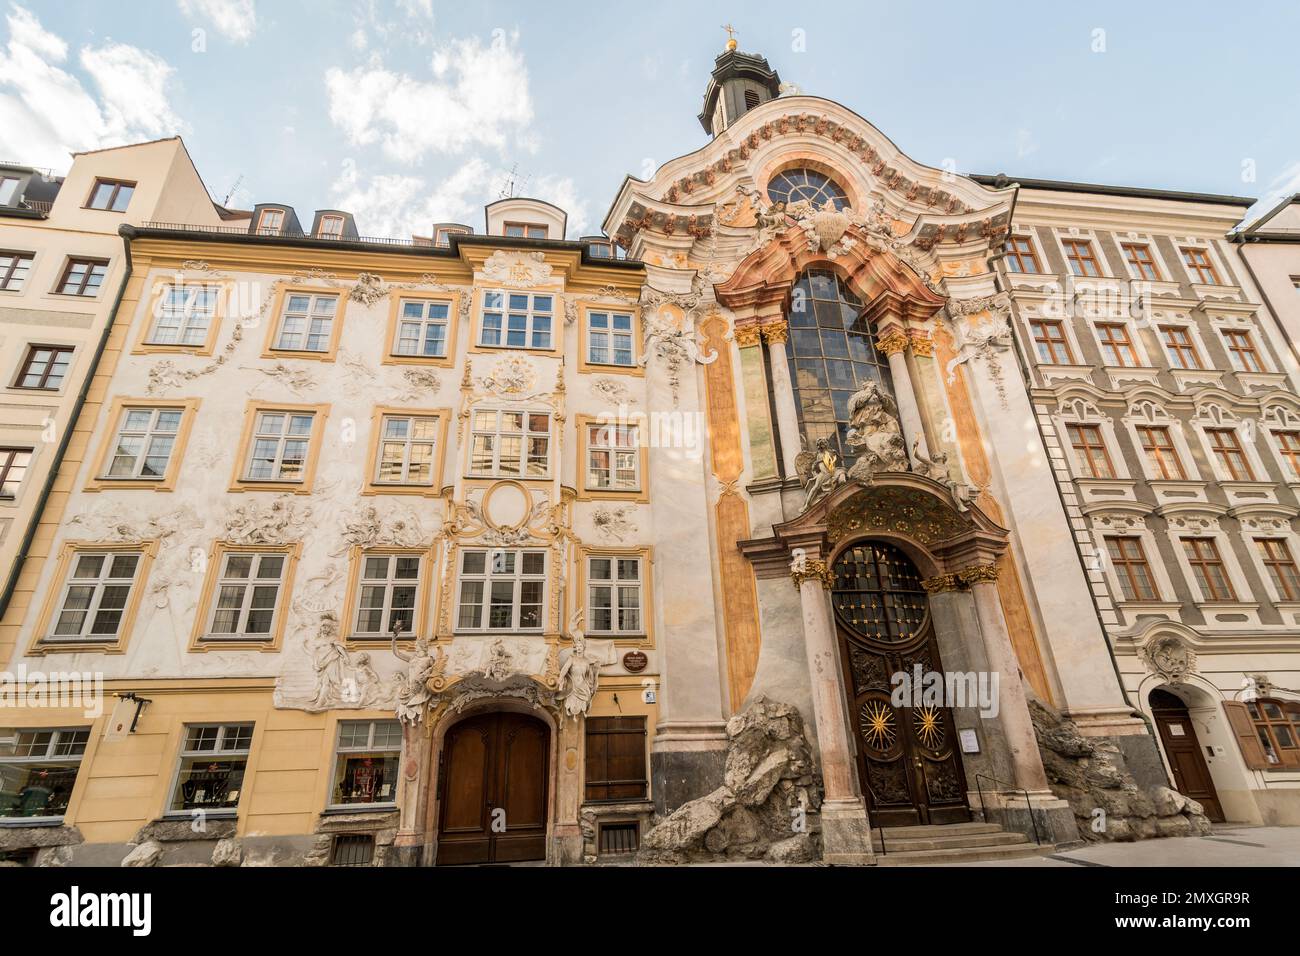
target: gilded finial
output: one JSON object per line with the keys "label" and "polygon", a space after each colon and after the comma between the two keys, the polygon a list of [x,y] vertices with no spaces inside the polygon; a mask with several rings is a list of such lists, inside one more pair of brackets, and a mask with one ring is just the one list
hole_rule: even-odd
{"label": "gilded finial", "polygon": [[726,42],[726,49],[729,51],[734,51],[738,48],[738,43],[734,36],[736,32],[733,26],[729,23],[721,27],[728,33],[728,39]]}

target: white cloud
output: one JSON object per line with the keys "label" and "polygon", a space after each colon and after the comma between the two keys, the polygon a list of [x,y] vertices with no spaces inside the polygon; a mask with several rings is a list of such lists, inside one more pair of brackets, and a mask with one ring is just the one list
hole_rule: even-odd
{"label": "white cloud", "polygon": [[166,93],[174,70],[163,59],[150,52],[119,43],[81,49],[78,61],[98,89],[98,98],[64,68],[69,54],[67,42],[45,29],[33,13],[15,4],[6,19],[10,36],[0,54],[0,157],[33,165],[66,170],[72,152],[142,141],[182,132],[186,125],[172,110]]}
{"label": "white cloud", "polygon": [[387,156],[412,165],[430,154],[455,154],[480,145],[503,150],[512,140],[527,149],[532,142],[527,130],[533,119],[528,74],[516,34],[497,33],[487,46],[477,38],[455,40],[434,52],[431,62],[431,81],[387,70],[378,59],[349,71],[331,67],[325,75],[331,121],[356,145],[379,144]]}
{"label": "white cloud", "polygon": [[179,0],[180,10],[186,15],[207,21],[222,34],[234,42],[246,43],[252,38],[257,26],[257,20],[254,0]]}

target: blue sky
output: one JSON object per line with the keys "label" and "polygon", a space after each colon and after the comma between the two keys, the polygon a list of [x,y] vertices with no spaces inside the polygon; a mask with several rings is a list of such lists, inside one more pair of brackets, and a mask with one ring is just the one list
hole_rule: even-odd
{"label": "blue sky", "polygon": [[713,58],[723,47],[722,23],[734,23],[743,50],[765,54],[786,82],[856,109],[920,162],[978,172],[1274,197],[1300,190],[1300,72],[1294,39],[1300,35],[1300,3],[1093,3],[1085,10],[1044,3],[710,2],[607,3],[405,0],[0,0],[0,158],[65,168],[69,151],[182,133],[208,187],[219,201],[239,183],[231,203],[288,202],[302,214],[334,205],[354,211],[363,234],[404,236],[445,218],[482,226],[482,204],[498,196],[510,169],[517,168],[522,192],[568,207],[572,232],[595,232],[622,178],[696,149],[707,140],[696,119]]}

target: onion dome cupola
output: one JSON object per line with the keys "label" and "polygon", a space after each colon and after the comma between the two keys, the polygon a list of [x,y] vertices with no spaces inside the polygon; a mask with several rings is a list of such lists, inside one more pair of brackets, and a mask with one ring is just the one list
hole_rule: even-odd
{"label": "onion dome cupola", "polygon": [[705,93],[703,110],[698,117],[704,129],[715,137],[748,111],[778,96],[780,89],[780,77],[763,56],[739,51],[736,39],[731,36],[723,53],[718,55]]}

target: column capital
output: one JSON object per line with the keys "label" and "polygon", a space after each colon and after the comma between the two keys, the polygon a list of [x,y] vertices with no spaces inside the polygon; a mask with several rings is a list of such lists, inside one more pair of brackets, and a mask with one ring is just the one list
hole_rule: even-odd
{"label": "column capital", "polygon": [[824,590],[830,590],[833,585],[833,573],[824,560],[806,559],[791,563],[791,577],[794,586],[798,591],[805,580],[819,581]]}
{"label": "column capital", "polygon": [[765,321],[759,326],[764,340],[769,343],[787,343],[789,330],[785,318],[779,318]]}
{"label": "column capital", "polygon": [[733,333],[734,338],[740,348],[746,348],[760,345],[761,340],[761,333],[760,326],[754,323],[747,323],[743,324],[737,323],[734,328]]}
{"label": "column capital", "polygon": [[924,589],[930,593],[938,593],[965,590],[967,586],[957,573],[948,573],[925,579],[921,582]]}
{"label": "column capital", "polygon": [[932,334],[927,330],[916,328],[910,328],[907,333],[911,349],[915,355],[926,357],[932,356],[934,344]]}
{"label": "column capital", "polygon": [[887,356],[902,353],[908,347],[909,337],[901,327],[893,326],[876,337],[876,348]]}
{"label": "column capital", "polygon": [[997,581],[999,570],[996,565],[990,564],[988,565],[977,565],[958,570],[956,574],[961,581],[968,586],[980,583],[992,583]]}

